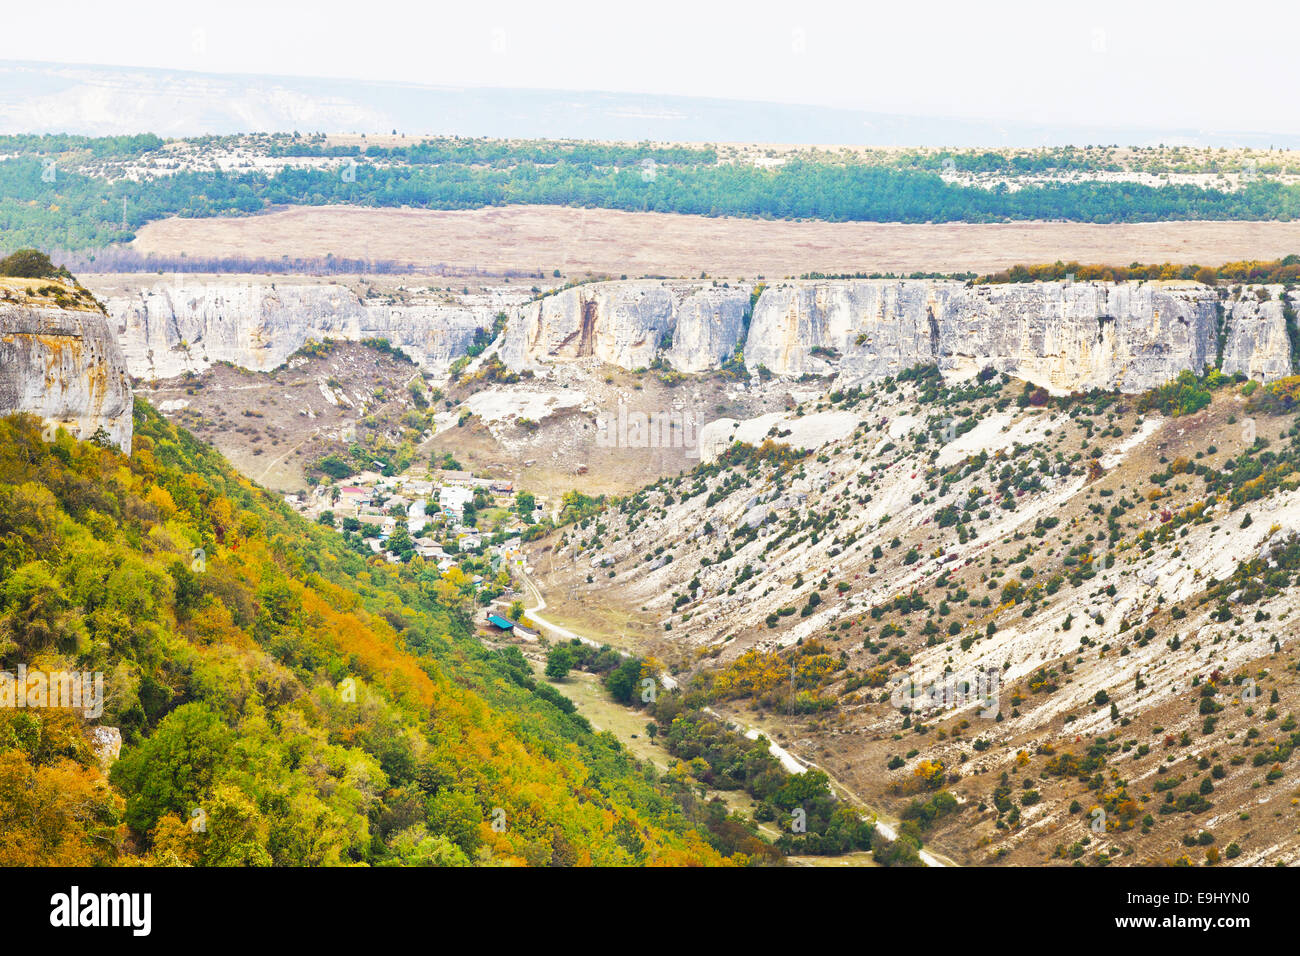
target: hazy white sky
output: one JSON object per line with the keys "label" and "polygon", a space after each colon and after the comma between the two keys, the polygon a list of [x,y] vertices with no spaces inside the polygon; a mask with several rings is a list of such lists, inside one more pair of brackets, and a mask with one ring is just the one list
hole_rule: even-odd
{"label": "hazy white sky", "polygon": [[395,0],[315,0],[311,3],[235,0],[190,4],[167,0],[79,0],[9,7],[4,16],[9,37],[46,37],[51,42],[13,48],[9,57],[246,73],[270,73],[473,86],[508,86],[680,94],[846,106],[897,113],[1000,118],[1079,125],[1097,123],[1300,132],[1300,68],[1295,49],[1300,5],[1293,2],[1158,0],[1055,2],[951,2],[947,0],[841,3],[813,1],[718,4],[703,0],[640,2],[399,2]]}

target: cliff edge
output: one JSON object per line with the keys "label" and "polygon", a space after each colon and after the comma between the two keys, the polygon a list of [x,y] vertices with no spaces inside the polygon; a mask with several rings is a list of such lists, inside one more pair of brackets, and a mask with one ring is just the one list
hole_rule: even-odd
{"label": "cliff edge", "polygon": [[69,280],[0,278],[0,414],[32,413],[52,425],[64,427],[78,439],[90,439],[102,430],[111,442],[129,454],[132,435],[132,392],[123,354],[103,312],[90,294]]}

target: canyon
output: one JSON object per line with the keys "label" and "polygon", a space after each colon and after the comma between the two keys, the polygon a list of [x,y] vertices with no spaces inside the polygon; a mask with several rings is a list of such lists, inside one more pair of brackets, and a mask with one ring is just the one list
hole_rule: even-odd
{"label": "canyon", "polygon": [[274,371],[310,341],[385,340],[411,357],[429,378],[441,379],[475,352],[470,372],[494,361],[546,391],[576,387],[592,393],[598,369],[614,367],[634,374],[654,368],[670,386],[672,377],[727,369],[755,389],[841,390],[874,382],[921,364],[935,364],[946,380],[963,381],[990,369],[1061,394],[1097,389],[1136,393],[1160,386],[1186,370],[1199,375],[1211,369],[1267,383],[1292,374],[1293,295],[1273,287],[1214,287],[1185,282],[971,284],[952,280],[797,280],[760,284],[678,279],[601,281],[544,292],[503,284],[441,289],[407,280],[326,280],[240,276],[158,278],[130,275],[85,277],[97,304],[10,299],[0,315],[7,357],[0,401],[6,410],[30,411],[88,438],[101,428],[121,447],[130,448],[131,378],[151,382],[204,371],[219,362],[254,371]]}

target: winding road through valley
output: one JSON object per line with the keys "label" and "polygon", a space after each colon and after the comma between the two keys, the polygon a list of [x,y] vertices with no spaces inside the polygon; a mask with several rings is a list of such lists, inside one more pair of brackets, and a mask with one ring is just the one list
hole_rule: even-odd
{"label": "winding road through valley", "polygon": [[[898,821],[887,818],[869,805],[834,776],[814,762],[798,756],[773,741],[773,737],[758,727],[750,725],[733,715],[720,713],[709,706],[706,711],[720,720],[739,727],[748,739],[757,740],[760,736],[767,739],[770,751],[790,773],[802,773],[811,768],[820,770],[826,774],[833,790],[841,797],[862,810],[864,818],[873,822],[880,833],[891,842],[898,837]],[[552,634],[566,640],[575,640],[597,648],[605,643],[574,632],[547,619],[539,613],[548,607],[541,590],[522,568],[517,572],[524,589],[532,599],[533,606],[526,610],[527,617]],[[918,854],[927,867],[958,866],[951,859],[922,848]],[[667,689],[674,689],[679,685],[671,675],[660,673],[660,681]],[[626,656],[629,652],[624,649],[619,649]]]}

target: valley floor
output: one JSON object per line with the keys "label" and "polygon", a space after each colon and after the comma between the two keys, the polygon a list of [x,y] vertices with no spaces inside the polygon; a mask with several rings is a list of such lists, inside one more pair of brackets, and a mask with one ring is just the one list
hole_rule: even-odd
{"label": "valley floor", "polygon": [[[639,759],[649,761],[661,771],[669,769],[677,761],[662,744],[645,733],[645,714],[612,700],[594,675],[574,671],[562,681],[547,681],[558,691],[570,699],[597,730],[606,730],[615,734],[626,748]],[[521,583],[530,600],[527,612],[530,621],[539,625],[552,641],[576,640],[598,646],[607,644],[625,650],[631,649],[626,631],[613,636],[600,632],[580,633],[554,623],[539,613],[548,607],[542,592],[526,572],[521,572]],[[871,806],[824,768],[773,741],[770,750],[791,773],[801,773],[812,767],[826,772],[835,795],[861,810],[865,818],[876,821],[877,828],[890,840],[896,839],[898,822]],[[801,866],[875,866],[871,853],[864,851],[834,856],[793,855],[786,858],[789,864]],[[772,738],[765,730],[750,723],[755,717],[741,713],[722,713],[709,707],[709,712],[751,739]],[[730,809],[752,817],[756,803],[742,791],[710,790],[707,799],[721,798]],[[959,865],[952,860],[930,849],[923,849],[919,855],[927,866],[939,867]],[[771,823],[758,823],[759,833],[773,841],[781,834]],[[544,654],[534,647],[530,656],[540,676],[544,662]],[[676,687],[677,683],[670,675],[660,675],[666,686]]]}

